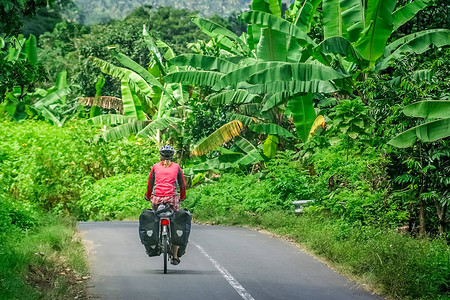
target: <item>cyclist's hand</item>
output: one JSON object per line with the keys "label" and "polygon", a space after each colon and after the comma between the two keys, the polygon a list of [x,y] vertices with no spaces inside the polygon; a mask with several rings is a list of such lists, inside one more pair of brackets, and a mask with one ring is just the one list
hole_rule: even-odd
{"label": "cyclist's hand", "polygon": [[146,201],[150,201],[149,200],[146,194],[144,194],[144,198]]}

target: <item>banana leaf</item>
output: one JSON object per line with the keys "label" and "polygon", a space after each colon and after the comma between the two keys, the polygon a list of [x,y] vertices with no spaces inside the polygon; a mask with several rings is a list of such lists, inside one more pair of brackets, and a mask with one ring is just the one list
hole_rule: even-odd
{"label": "banana leaf", "polygon": [[27,59],[31,65],[36,65],[38,61],[37,52],[37,41],[36,37],[32,34],[30,34],[29,38],[26,40],[23,48],[22,52],[25,53]]}
{"label": "banana leaf", "polygon": [[219,158],[215,158],[206,161],[202,163],[197,164],[191,168],[184,170],[183,171],[184,174],[189,175],[193,175],[195,171],[196,172],[212,171],[217,170],[224,170],[228,169],[232,167],[232,163],[224,163],[219,160]]}
{"label": "banana leaf", "polygon": [[237,120],[234,120],[222,126],[207,137],[203,140],[192,150],[191,154],[193,155],[200,156],[205,154],[215,149],[224,143],[237,136],[238,136],[243,129],[243,123]]}
{"label": "banana leaf", "polygon": [[268,97],[267,101],[265,101],[262,111],[267,111],[283,103],[286,99],[284,98],[282,93],[278,92],[279,93],[274,93]]}
{"label": "banana leaf", "polygon": [[426,142],[431,142],[448,137],[450,136],[450,117],[445,119],[441,119],[430,122],[425,123],[409,129],[399,134],[387,143],[393,146],[400,148],[407,148],[413,146],[417,139]]}
{"label": "banana leaf", "polygon": [[250,103],[246,104],[243,104],[237,107],[238,112],[245,115],[253,117],[259,117],[263,119],[271,119],[271,115],[272,116],[270,111],[264,112],[262,112],[263,105],[259,103]]}
{"label": "banana leaf", "polygon": [[271,93],[281,93],[285,96],[292,96],[299,93],[329,93],[339,90],[334,84],[329,81],[311,80],[313,81],[285,81],[273,82],[258,84],[251,86],[247,87],[247,91],[254,94]]}
{"label": "banana leaf", "polygon": [[67,86],[66,88],[59,90],[55,90],[55,91],[48,94],[44,97],[32,105],[32,107],[36,109],[40,109],[42,107],[47,107],[50,105],[54,104],[60,100],[65,96],[69,94],[70,90]]}
{"label": "banana leaf", "polygon": [[272,135],[275,135],[286,138],[292,138],[293,134],[286,129],[276,124],[271,123],[269,124],[265,123],[263,124],[259,124],[251,125],[250,124],[249,129],[255,132],[260,133]]}
{"label": "banana leaf", "polygon": [[413,53],[420,54],[426,51],[433,44],[437,47],[441,47],[445,46],[450,45],[450,30],[446,29],[431,29],[412,34],[399,39],[393,42],[386,47],[384,55],[377,62],[376,66],[376,70],[379,71],[384,69],[388,67],[390,61],[394,59],[398,58],[404,53]]}
{"label": "banana leaf", "polygon": [[[242,54],[249,53],[250,51],[249,47],[233,32],[218,24],[206,19],[198,17],[191,17],[191,21],[195,24],[206,34],[214,38],[220,38],[219,43],[225,46],[229,50],[233,51],[236,54]],[[241,48],[240,52],[235,50],[237,50],[231,41],[231,40],[236,42]]]}
{"label": "banana leaf", "polygon": [[245,153],[247,154],[257,149],[251,142],[244,138],[240,136],[237,136],[235,140],[235,145]]}
{"label": "banana leaf", "polygon": [[190,66],[196,68],[198,68],[209,71],[216,71],[222,73],[227,73],[232,71],[236,69],[238,65],[236,65],[231,62],[227,60],[216,57],[197,54],[185,54],[183,55],[177,56],[172,59],[168,61],[169,64],[179,66]]}
{"label": "banana leaf", "polygon": [[338,54],[346,57],[348,61],[356,63],[357,65],[361,67],[362,63],[361,61],[362,59],[361,55],[356,51],[351,43],[346,39],[342,37],[337,36],[331,37],[326,39],[321,43],[317,46],[315,50],[323,53],[327,53]]}
{"label": "banana leaf", "polygon": [[360,37],[354,46],[364,59],[369,61],[369,66],[374,65],[376,60],[383,55],[387,41],[393,30],[392,17],[392,13],[395,7],[396,1],[388,0],[372,0],[367,2],[367,8],[365,18],[365,25]]}
{"label": "banana leaf", "polygon": [[407,106],[403,109],[403,113],[407,116],[414,117],[418,117],[427,119],[444,118],[450,118],[450,101],[441,101],[427,100],[425,101],[421,101]]}
{"label": "banana leaf", "polygon": [[136,122],[126,123],[118,126],[106,131],[101,135],[97,136],[94,138],[94,142],[98,142],[102,136],[105,141],[112,141],[127,138],[132,135],[136,135],[137,133],[143,129],[148,125],[150,121],[134,121]]}
{"label": "banana leaf", "polygon": [[234,113],[231,113],[227,114],[227,119],[230,121],[234,120],[238,120],[244,124],[246,126],[248,126],[257,123],[257,119],[256,118],[240,114]]}
{"label": "banana leaf", "polygon": [[263,145],[263,152],[265,156],[271,159],[275,157],[277,151],[277,147],[279,142],[278,137],[277,137],[274,135],[268,135]]}
{"label": "banana leaf", "polygon": [[311,55],[311,51],[308,49],[303,48],[298,42],[297,40],[292,40],[288,38],[287,47],[286,60],[287,62],[292,63],[304,62],[304,58],[308,56],[309,58]]}
{"label": "banana leaf", "polygon": [[301,95],[294,97],[288,101],[287,108],[291,111],[293,119],[294,124],[296,128],[297,134],[301,141],[304,142],[307,140],[312,126],[316,118],[313,102],[313,94],[307,94],[305,95]]}
{"label": "banana leaf", "polygon": [[263,156],[260,154],[259,150],[255,149],[256,150],[251,151],[248,153],[243,157],[237,161],[235,162],[234,166],[248,166],[259,162],[264,160]]}
{"label": "banana leaf", "polygon": [[314,80],[325,81],[336,79],[345,78],[346,75],[337,72],[330,67],[319,65],[304,63],[298,63],[294,64],[286,64],[265,69],[250,76],[247,81],[252,84],[276,82],[285,81],[310,81]]}
{"label": "banana leaf", "polygon": [[246,139],[239,136],[235,138],[235,145],[242,150],[245,154],[245,156],[243,157],[235,163],[236,166],[243,165],[243,166],[247,166],[264,160],[264,159],[259,150],[252,144]]}
{"label": "banana leaf", "polygon": [[57,127],[62,127],[63,124],[62,123],[53,113],[46,108],[47,107],[42,106],[35,110],[39,113],[39,114],[47,120],[48,120],[54,125],[59,126]]}
{"label": "banana leaf", "polygon": [[142,108],[142,104],[137,96],[130,87],[127,80],[121,80],[121,89],[123,105],[124,113],[125,116],[129,116],[134,118],[137,120],[141,121],[145,121],[146,117],[143,112]]}
{"label": "banana leaf", "polygon": [[166,43],[160,40],[157,40],[156,43],[157,47],[166,50],[163,57],[167,60],[169,60],[175,57],[176,55],[173,49]]}
{"label": "banana leaf", "polygon": [[146,25],[143,25],[143,32],[144,42],[146,43],[147,47],[152,54],[156,57],[156,60],[161,70],[162,72],[164,68],[163,65],[163,61],[162,56],[154,40],[148,32],[146,28]]}
{"label": "banana leaf", "polygon": [[[58,73],[56,81],[55,86],[58,90],[61,90],[69,87],[67,83],[67,71],[62,71]],[[63,105],[64,103],[65,105],[67,96],[62,96],[61,99]]]}
{"label": "banana leaf", "polygon": [[287,50],[286,49],[286,35],[270,28],[261,28],[261,33],[259,42],[256,49],[256,54],[259,59],[266,61],[286,61]]}
{"label": "banana leaf", "polygon": [[240,15],[240,20],[241,20],[247,23],[269,28],[276,31],[276,32],[283,33],[288,36],[294,37],[299,40],[300,44],[305,47],[310,46],[316,46],[316,43],[303,31],[298,27],[291,23],[279,17],[274,16],[269,13],[258,11],[249,11],[251,12],[246,12]]}
{"label": "banana leaf", "polygon": [[235,103],[236,104],[244,103],[248,103],[252,102],[254,98],[258,98],[260,97],[256,94],[252,94],[245,90],[242,90],[239,89],[235,90],[230,90],[224,91],[220,93],[215,94],[211,94],[211,96],[206,97],[206,101],[208,101],[213,105],[226,105]]}
{"label": "banana leaf", "polygon": [[110,63],[98,58],[90,56],[90,59],[93,63],[95,65],[101,69],[101,71],[114,77],[118,78],[122,80],[127,80],[129,83],[136,91],[141,93],[150,103],[154,93],[149,83],[145,80],[138,74],[128,69],[124,68],[118,67]]}
{"label": "banana leaf", "polygon": [[217,91],[222,89],[228,86],[236,86],[240,82],[245,81],[249,77],[259,71],[269,68],[287,64],[284,62],[260,62],[255,64],[237,69],[227,74],[220,79],[213,88],[213,89]]}
{"label": "banana leaf", "polygon": [[394,31],[414,17],[417,13],[418,12],[426,7],[430,4],[430,0],[416,0],[403,6],[395,11],[392,16],[393,16],[393,29]]}
{"label": "banana leaf", "polygon": [[270,13],[278,17],[281,17],[281,0],[253,0],[251,4],[251,9],[255,11],[259,11],[263,12]]}
{"label": "banana leaf", "polygon": [[151,74],[143,67],[125,55],[114,50],[113,50],[109,53],[111,53],[113,57],[117,59],[119,62],[139,75],[150,84],[157,87],[161,89],[164,89],[160,82]]}
{"label": "banana leaf", "polygon": [[291,13],[292,15],[296,16],[295,21],[292,23],[295,25],[303,31],[303,32],[308,33],[310,32],[313,19],[313,17],[318,7],[322,0],[312,0],[314,1],[306,0],[305,1],[299,0],[295,0],[294,7]]}
{"label": "banana leaf", "polygon": [[195,71],[183,71],[171,73],[167,74],[164,78],[165,81],[169,83],[180,83],[184,85],[208,86],[213,86],[222,78],[224,74],[222,73],[211,71],[202,71],[199,70]]}
{"label": "banana leaf", "polygon": [[178,126],[181,121],[181,119],[173,117],[169,117],[165,116],[160,118],[153,121],[144,128],[137,132],[136,136],[148,137],[152,137],[156,135],[157,134],[157,130],[164,130],[170,127],[174,127]]}
{"label": "banana leaf", "polygon": [[314,121],[312,125],[309,133],[308,138],[309,139],[317,132],[319,128],[324,127],[326,123],[324,117],[321,115],[319,115]]}
{"label": "banana leaf", "polygon": [[90,123],[96,125],[109,125],[122,124],[135,122],[136,120],[134,117],[121,115],[119,114],[105,114],[107,115],[102,115],[91,118],[87,120],[89,124]]}
{"label": "banana leaf", "polygon": [[362,15],[363,13],[362,2],[359,0],[347,0],[343,1],[335,0],[324,0],[322,6],[324,27],[324,39],[326,39],[339,36],[344,38],[351,42],[356,41],[364,27]]}

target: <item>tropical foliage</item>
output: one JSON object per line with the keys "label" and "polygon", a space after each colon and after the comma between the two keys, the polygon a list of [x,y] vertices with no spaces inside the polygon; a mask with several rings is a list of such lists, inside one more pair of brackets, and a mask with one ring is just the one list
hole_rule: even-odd
{"label": "tropical foliage", "polygon": [[[373,279],[373,285],[393,298],[448,298],[447,244],[449,240],[450,154],[449,135],[450,55],[447,7],[443,0],[379,0],[369,1],[305,0],[291,1],[289,6],[277,0],[253,0],[249,11],[239,14],[240,26],[232,15],[227,21],[217,16],[210,18],[183,9],[139,7],[124,19],[90,26],[67,22],[55,24],[53,31],[38,36],[0,35],[0,128],[3,138],[0,144],[0,227],[18,231],[31,229],[42,214],[72,214],[83,220],[109,220],[133,217],[147,204],[142,198],[149,169],[158,159],[157,147],[167,143],[176,146],[176,156],[192,189],[185,204],[197,218],[207,221],[257,225],[276,230],[310,244],[311,249],[356,275]],[[300,217],[292,215],[294,200],[313,200]],[[397,254],[411,248],[411,257]],[[280,225],[280,213],[289,221]],[[398,235],[398,231],[408,233],[406,237]],[[417,272],[424,275],[417,280]]]}

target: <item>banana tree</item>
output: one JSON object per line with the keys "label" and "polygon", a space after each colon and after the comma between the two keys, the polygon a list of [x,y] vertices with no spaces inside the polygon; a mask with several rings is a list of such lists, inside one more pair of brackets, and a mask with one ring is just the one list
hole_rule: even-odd
{"label": "banana tree", "polygon": [[331,55],[339,55],[343,60],[341,64],[346,71],[351,71],[356,64],[360,71],[369,68],[378,72],[388,67],[389,62],[403,54],[415,53],[419,54],[429,49],[432,44],[438,47],[449,45],[450,37],[450,29],[435,29],[421,31],[396,40],[388,44],[389,37],[401,26],[410,20],[420,11],[430,4],[431,0],[416,0],[398,8],[398,0],[377,0],[369,1],[365,4],[358,0],[343,1],[337,0],[323,0],[322,4],[324,27],[324,39],[316,48],[315,57],[320,60],[324,59],[330,61],[326,56]]}
{"label": "banana tree", "polygon": [[[185,71],[166,75],[166,80],[197,86],[210,86],[215,92],[214,96],[209,97],[210,101],[221,104],[238,103],[245,106],[249,103],[262,105],[253,113],[265,112],[283,107],[290,98],[292,103],[290,111],[298,115],[306,115],[306,118],[296,118],[296,124],[298,128],[308,128],[304,130],[298,130],[300,139],[305,140],[316,117],[312,101],[302,103],[302,99],[297,96],[304,93],[331,92],[338,90],[332,80],[340,79],[345,76],[326,66],[302,62],[301,48],[312,52],[311,45],[315,44],[307,34],[296,26],[296,22],[303,22],[304,26],[314,10],[311,8],[308,15],[306,7],[302,11],[302,18],[297,19],[292,23],[281,18],[281,10],[279,1],[254,1],[252,5],[253,11],[241,15],[241,19],[249,24],[247,34],[243,37],[237,37],[225,32],[224,28],[210,22],[199,23],[199,18],[195,18],[195,23],[206,33],[215,38],[219,37],[225,39],[229,56],[224,58],[198,55],[187,55],[173,59],[169,63],[181,66],[190,66]],[[230,50],[233,42],[241,49],[250,50],[244,51]],[[246,42],[247,47],[241,47],[242,41]],[[274,124],[266,128],[272,128],[278,124]],[[255,123],[249,129],[256,128]],[[248,123],[252,122],[247,118]]]}
{"label": "banana tree", "polygon": [[450,101],[440,101],[429,100],[425,101],[421,101],[407,106],[403,109],[403,113],[407,116],[412,117],[417,117],[425,119],[425,123],[419,125],[409,129],[399,134],[387,143],[393,146],[400,148],[407,148],[413,146],[418,140],[422,142],[433,142],[450,136]]}

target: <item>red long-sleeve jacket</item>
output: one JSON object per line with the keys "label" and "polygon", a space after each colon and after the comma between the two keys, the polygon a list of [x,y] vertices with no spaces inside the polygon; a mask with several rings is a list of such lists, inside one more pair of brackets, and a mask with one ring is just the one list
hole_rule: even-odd
{"label": "red long-sleeve jacket", "polygon": [[173,163],[168,167],[164,167],[162,162],[153,165],[151,170],[149,178],[147,187],[147,191],[145,195],[148,200],[151,195],[160,196],[172,196],[177,193],[176,186],[178,186],[180,190],[180,200],[182,201],[186,199],[186,186],[183,173],[180,167],[177,163]]}

